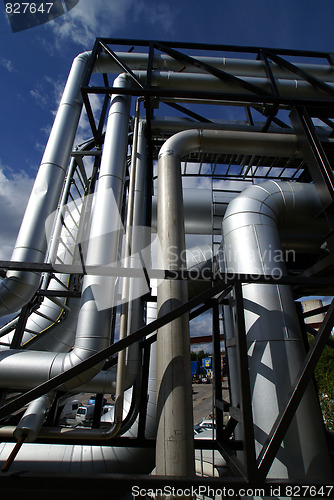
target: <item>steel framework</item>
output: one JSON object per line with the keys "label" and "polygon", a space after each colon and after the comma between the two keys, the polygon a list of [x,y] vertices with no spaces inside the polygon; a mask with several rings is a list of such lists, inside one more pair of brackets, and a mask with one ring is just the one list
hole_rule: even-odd
{"label": "steel framework", "polygon": [[[109,487],[120,493],[129,490],[129,485],[141,485],[147,489],[169,484],[186,486],[205,484],[217,489],[239,485],[264,485],[269,495],[270,488],[287,482],[267,476],[307,387],[312,381],[314,370],[326,343],[333,346],[330,336],[334,323],[334,303],[324,309],[325,318],[308,351],[291,391],[259,453],[255,449],[254,426],[246,341],[243,290],[242,285],[248,283],[289,285],[296,298],[308,295],[334,295],[333,229],[334,187],[333,168],[334,86],[302,68],[308,64],[322,64],[329,73],[334,70],[334,59],[332,53],[190,43],[181,43],[144,40],[98,38],[93,48],[81,92],[93,138],[86,147],[71,152],[85,194],[93,192],[101,161],[101,152],[104,142],[104,129],[110,97],[116,94],[137,97],[144,113],[140,118],[146,125],[148,172],[147,183],[148,215],[147,225],[150,227],[155,166],[161,146],[177,129],[215,126],[222,129],[260,131],[264,138],[271,131],[296,135],[302,157],[264,156],[199,152],[190,153],[183,158],[182,178],[208,179],[214,189],[217,182],[224,180],[254,184],[265,179],[314,184],[322,205],[321,217],[325,218],[328,230],[323,244],[328,252],[315,255],[297,254],[297,261],[288,266],[288,272],[285,276],[230,274],[222,270],[206,273],[208,289],[189,298],[186,302],[65,371],[8,401],[0,407],[0,420],[7,424],[24,405],[50,392],[101,362],[109,366],[116,364],[118,353],[138,342],[143,353],[138,434],[136,438],[114,437],[105,441],[105,445],[133,447],[155,447],[155,439],[145,437],[145,426],[150,349],[157,337],[155,331],[188,312],[190,320],[207,311],[211,310],[214,359],[214,403],[217,428],[215,439],[194,442],[197,449],[215,449],[225,458],[229,473],[223,477],[211,478],[177,477],[114,474],[94,476],[94,491],[103,491]],[[39,289],[31,300],[21,311],[10,348],[20,347],[27,319],[45,297],[60,299],[81,296],[80,279],[85,275],[107,274],[136,277],[134,269],[89,266],[82,257],[79,265],[8,261],[0,263],[1,270],[35,271],[56,279],[59,272],[73,276],[70,286],[61,290]],[[239,406],[223,400],[221,378],[221,326],[222,305],[231,303],[233,291],[236,331],[226,347],[235,345],[238,353]],[[19,473],[0,477],[2,491],[22,491],[27,488],[42,494],[51,480],[54,489],[89,491],[92,476],[52,475],[24,472]],[[185,67],[190,66],[222,83],[230,90],[185,89],[183,85],[170,88],[155,84],[156,54],[172,59],[177,68],[175,73],[182,75]],[[207,57],[237,56],[245,61],[262,62],[267,83],[265,87],[211,65],[195,54],[200,53]],[[132,83],[131,87],[112,87],[106,71],[97,76],[92,72],[101,55],[125,73]],[[282,91],[276,71],[288,72],[300,82],[306,83],[315,92],[311,95],[288,96]],[[146,57],[145,78],[141,77],[118,54],[119,49],[130,54],[134,50]],[[152,269],[149,276],[171,280],[197,281],[190,271]],[[35,442],[66,444],[74,442],[65,434],[55,439],[42,429]],[[92,95],[103,96],[98,114],[92,109]],[[83,162],[93,157],[92,176],[88,180]],[[76,444],[100,445],[100,441],[82,438],[74,440]],[[174,115],[173,127],[163,126],[167,121],[163,107]],[[242,428],[243,440],[235,437],[235,428]],[[143,299],[144,303],[157,300],[148,293]],[[79,182],[72,175],[72,189],[78,189]],[[287,481],[296,485],[309,483],[296,479]],[[333,478],[328,477],[328,485],[334,485]],[[308,330],[301,317],[305,335]],[[233,119],[228,119],[231,105]],[[6,435],[5,441],[15,440]],[[52,411],[47,423],[51,425]],[[242,450],[244,461],[238,457]],[[241,120],[241,110],[246,116]],[[93,425],[99,426],[98,418]]]}

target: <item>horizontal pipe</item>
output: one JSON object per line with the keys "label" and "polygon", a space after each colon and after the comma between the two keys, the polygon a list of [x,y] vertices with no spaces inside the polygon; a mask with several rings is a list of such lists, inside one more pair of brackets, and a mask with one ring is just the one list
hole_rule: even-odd
{"label": "horizontal pipe", "polygon": [[[200,62],[213,66],[215,68],[233,75],[242,77],[246,76],[253,77],[267,78],[265,63],[259,60],[241,59],[221,57],[204,57],[206,56],[193,56]],[[199,67],[191,64],[176,60],[168,55],[155,53],[153,57],[152,64],[153,70],[168,70],[177,72],[181,70],[186,73],[204,73],[205,71]],[[297,67],[324,81],[334,81],[334,72],[332,66],[328,64],[312,64],[294,63]],[[116,52],[117,57],[123,61],[130,69],[146,71],[148,64],[148,54],[132,52],[133,53]],[[102,73],[119,72],[120,67],[111,57],[104,53],[100,53],[94,66],[94,71]],[[297,79],[301,78],[286,69],[271,63],[269,63],[275,78],[288,79]]]}
{"label": "horizontal pipe", "polygon": [[[244,88],[236,83],[227,81],[223,81],[212,75],[205,74],[177,73],[170,71],[156,71],[152,71],[152,86],[175,90],[209,91],[235,94],[237,92],[248,95],[255,95],[252,91]],[[333,99],[334,86],[334,82],[326,82],[332,93],[330,94],[318,88],[303,80],[292,79],[288,80],[278,79],[276,83],[279,93],[282,98],[296,99],[298,98],[319,100],[324,98]],[[272,93],[271,81],[265,78],[246,77],[242,79],[247,83],[257,87],[262,90]],[[146,79],[146,72],[135,71],[134,74],[140,81],[144,83]],[[228,94],[226,98],[228,101]]]}

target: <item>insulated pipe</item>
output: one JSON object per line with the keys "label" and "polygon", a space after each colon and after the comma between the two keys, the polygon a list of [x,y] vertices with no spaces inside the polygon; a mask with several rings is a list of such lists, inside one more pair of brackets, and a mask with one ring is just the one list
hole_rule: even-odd
{"label": "insulated pipe", "polygon": [[[216,153],[224,153],[284,155],[292,157],[299,153],[295,136],[283,137],[274,134],[242,133],[206,130],[188,130],[174,135],[166,141],[159,154],[158,167],[158,214],[157,218],[158,234],[162,250],[162,269],[175,270],[182,269],[185,264],[181,257],[185,250],[184,235],[184,221],[182,197],[181,168],[181,157],[191,152],[200,151]],[[159,330],[157,345],[158,432],[157,437],[157,473],[164,475],[192,475],[194,466],[194,455],[192,429],[192,411],[189,334],[187,316],[183,315]],[[172,310],[187,299],[187,284],[181,280],[163,281],[158,288],[158,304],[159,314],[164,314]]]}
{"label": "insulated pipe", "polygon": [[[111,312],[107,309],[98,311],[92,298],[101,298],[98,293],[92,293],[94,277],[86,276],[83,297],[83,307],[85,311],[79,318],[75,347],[72,352],[67,354],[50,352],[20,351],[11,350],[0,353],[0,381],[1,387],[10,387],[18,389],[24,389],[33,387],[41,383],[65,369],[70,364],[78,361],[92,352],[91,348],[95,349],[106,342],[109,333],[104,322]],[[191,152],[204,150],[209,152],[251,154],[286,155],[287,157],[300,156],[296,137],[269,133],[265,134],[253,132],[237,132],[206,130],[188,130],[177,134],[168,140],[162,150],[167,164],[169,159],[175,159],[179,169],[181,156]],[[114,112],[113,117],[114,123],[108,120],[108,131],[103,154],[103,162],[105,166],[108,157],[123,158],[125,145],[127,138],[127,117],[122,113]],[[94,257],[96,243],[99,238],[94,241],[94,231],[101,231],[101,225],[103,220],[107,227],[111,221],[109,216],[110,210],[110,198],[97,196],[96,203],[101,205],[105,203],[107,210],[100,216],[96,211],[96,222],[93,226],[91,253],[89,257],[91,264],[97,264],[110,263],[111,259],[108,242],[104,241],[99,251],[100,255]],[[115,182],[119,189],[122,183],[119,177],[107,175],[100,179],[107,189],[111,186],[107,182]],[[85,317],[87,309],[92,309],[93,318],[95,313],[102,320],[98,327],[94,322],[79,319]],[[172,220],[166,198],[163,204],[164,193],[159,201],[165,206],[165,216],[168,224]],[[115,106],[119,107],[121,102],[128,102],[126,97],[115,95],[113,101]],[[81,381],[77,380],[75,385],[84,385],[95,373]],[[96,284],[109,283],[108,278],[101,277],[101,282],[98,277]],[[94,333],[100,331],[104,340],[98,338],[94,341]],[[171,187],[168,181],[165,187],[161,185],[162,192]],[[121,138],[118,134],[123,127],[123,143],[121,147]],[[175,203],[175,213],[179,212],[179,205]],[[104,303],[105,295],[101,289],[103,296],[100,304]],[[29,373],[29,377],[22,377],[22,373]],[[172,191],[171,196],[173,201],[174,196]],[[177,241],[177,247],[182,243]],[[66,389],[72,388],[67,384]],[[88,285],[92,280],[92,286]]]}
{"label": "insulated pipe", "polygon": [[[290,287],[284,285],[256,284],[243,285],[243,295],[253,413],[254,428],[257,452],[259,452],[279,412],[287,401],[290,392],[305,356],[305,352],[297,315]],[[248,188],[230,203],[223,221],[223,243],[226,272],[252,274],[263,274],[275,276],[285,275],[286,271],[279,236],[278,229],[293,220],[307,228],[321,210],[321,206],[315,187],[309,184],[268,181]],[[324,480],[333,476],[327,450],[324,428],[314,387],[310,385],[302,399],[296,414],[287,432],[282,445],[269,473],[271,477],[316,480]],[[238,405],[238,391],[232,391],[232,405]],[[235,368],[232,375],[231,385],[239,386]],[[227,310],[228,316],[226,325],[232,322],[230,314]],[[234,367],[236,361],[233,356],[230,365]],[[233,332],[227,332],[228,337]]]}
{"label": "insulated pipe", "polygon": [[[133,225],[134,207],[135,191],[137,152],[139,118],[140,102],[137,98],[135,114],[133,140],[129,187],[128,192],[126,226],[124,242],[124,267],[128,270],[131,266],[132,227]],[[115,434],[120,430],[122,422],[123,412],[123,407],[126,378],[126,358],[127,350],[125,349],[118,353],[117,372],[115,401],[114,412],[114,418]],[[122,297],[119,332],[119,340],[124,339],[128,334],[128,315],[130,296],[129,297],[130,278],[124,277],[122,283]]]}
{"label": "insulated pipe", "polygon": [[33,442],[36,438],[40,431],[45,420],[47,412],[51,405],[55,397],[55,393],[50,394],[46,394],[31,402],[28,407],[23,416],[20,420],[13,433],[14,437],[18,440],[24,437],[26,442]]}
{"label": "insulated pipe", "polygon": [[[119,236],[121,228],[121,206],[124,187],[130,107],[131,97],[114,94],[111,101],[106,134],[94,205],[92,222],[89,236],[86,265],[107,265],[116,263],[118,259],[119,243]],[[102,276],[86,275],[83,282],[81,303],[74,349],[65,356],[61,354],[55,357],[51,372],[51,377],[67,369],[109,345],[111,338],[111,319],[112,311],[115,301],[115,278]],[[118,76],[114,83],[115,87],[125,88],[129,86],[129,81],[127,75],[123,74]],[[99,369],[95,367],[87,379],[87,372],[83,378],[79,377],[76,382],[84,383],[98,373]]]}
{"label": "insulated pipe", "polygon": [[[80,93],[80,86],[83,80],[91,53],[86,51],[75,58],[65,89],[34,186],[26,211],[14,251],[11,260],[23,262],[43,262],[46,248],[44,224],[47,217],[55,211],[60,193],[82,105],[82,99]],[[38,273],[13,271],[7,273],[7,277],[1,285],[0,290],[0,315],[16,312],[31,299],[38,287],[40,277]],[[217,84],[220,91],[224,85],[218,78],[205,75],[183,75],[179,73],[166,73],[153,71],[153,84],[163,82],[164,87],[171,85],[171,78],[178,85],[187,89],[206,88],[215,89]],[[324,97],[324,93],[320,91],[315,92],[312,86],[307,83],[292,80],[292,84],[283,80],[281,89],[282,95],[295,96],[298,88],[298,96]],[[101,54],[94,67],[94,71],[114,71],[114,63],[110,64],[110,57]],[[134,66],[138,67],[142,58],[142,54],[128,55],[135,61]],[[270,84],[267,79],[257,79],[254,83],[261,85],[270,89]],[[238,65],[246,68],[248,64],[259,65],[256,61],[248,62]],[[141,77],[146,79],[146,73],[141,72]],[[166,58],[173,65],[173,59]],[[163,62],[164,70],[167,63]],[[107,61],[107,67],[102,66]],[[35,223],[31,226],[31,219]],[[327,65],[324,72],[327,73]]]}
{"label": "insulated pipe", "polygon": [[[160,329],[158,333],[157,350],[157,384],[158,398],[157,403],[158,421],[156,466],[157,474],[186,476],[194,474],[194,458],[192,400],[190,361],[190,349],[188,315],[183,315]],[[160,151],[158,162],[158,213],[157,217],[158,235],[162,252],[162,269],[177,270],[187,267],[184,261],[185,243],[181,172],[181,156],[194,151],[203,151],[219,153],[239,151],[239,154],[267,150],[274,155],[277,148],[282,153],[282,144],[276,135],[266,135],[267,142],[263,145],[263,134],[242,133],[238,134],[211,130],[188,130],[177,134],[168,139]],[[158,306],[159,314],[166,314],[187,300],[187,282],[180,280],[165,280],[158,286]],[[290,156],[296,155],[297,145],[295,137],[289,137],[285,144],[285,155]]]}
{"label": "insulated pipe", "polygon": [[[242,59],[219,57],[213,57],[193,56],[199,61],[210,65],[218,69],[237,76],[246,76],[266,78],[267,74],[265,64],[259,60]],[[155,53],[153,57],[152,64],[152,68],[160,70],[180,71],[188,73],[205,73],[205,71],[199,67],[176,60],[168,55]],[[334,72],[331,64],[311,64],[295,63],[297,67],[324,81],[334,81]],[[148,64],[148,54],[131,52],[133,53],[116,52],[116,54],[129,68],[146,71]],[[102,73],[115,72],[119,73],[119,65],[107,54],[100,53],[94,67],[95,71]],[[299,76],[284,68],[280,67],[276,64],[270,63],[273,74],[275,78],[290,79],[302,79]]]}
{"label": "insulated pipe", "polygon": [[[191,476],[195,474],[194,459],[193,424],[190,355],[189,324],[188,316],[186,313],[158,330],[157,345],[157,412],[158,426],[156,444],[156,475]],[[172,140],[167,140],[160,152],[158,162],[158,211],[157,220],[158,232],[162,253],[162,269],[178,270],[185,266],[181,253],[185,251],[185,243],[181,171],[181,163],[180,156],[174,152]],[[158,316],[167,314],[187,300],[187,283],[182,280],[163,280],[158,287],[157,301],[158,307]],[[173,258],[169,252],[173,248]]]}
{"label": "insulated pipe", "polygon": [[[152,86],[161,87],[165,89],[172,89],[185,90],[213,92],[232,93],[240,92],[243,95],[255,95],[254,92],[244,88],[236,83],[232,83],[227,81],[223,81],[216,77],[209,74],[204,74],[180,73],[169,71],[152,71]],[[276,83],[279,93],[282,98],[286,98],[293,99],[297,98],[310,99],[333,99],[333,95],[326,92],[318,88],[303,80],[292,79],[288,80],[278,79]],[[263,78],[244,77],[243,80],[264,90],[272,93],[272,89],[270,80]],[[135,76],[144,83],[146,80],[146,72],[142,71],[134,71]],[[324,82],[334,91],[334,83],[330,82]]]}
{"label": "insulated pipe", "polygon": [[[75,345],[71,352],[63,353],[11,350],[0,353],[0,383],[10,387],[35,386],[59,374],[109,345],[110,339],[111,312],[114,304],[115,284],[114,277],[86,275],[84,279],[80,310],[76,332]],[[130,97],[115,94],[112,98],[109,115],[93,214],[93,218],[89,238],[86,264],[91,265],[104,265],[117,262],[120,224],[120,210],[125,174],[130,104]],[[100,367],[95,367],[62,386],[63,390],[68,390],[74,387],[85,384],[99,372]],[[116,87],[129,85],[126,75],[120,75],[114,83]]]}
{"label": "insulated pipe", "polygon": [[[80,92],[80,86],[85,75],[90,57],[90,52],[85,52],[77,56],[74,60],[41,163],[24,216],[11,260],[22,262],[34,262],[39,263],[44,261],[47,244],[45,232],[45,222],[48,216],[56,210],[63,184],[77,127],[79,121],[82,105],[82,98]],[[0,316],[18,311],[30,300],[38,288],[40,280],[40,273],[17,271],[10,271],[0,286]]]}

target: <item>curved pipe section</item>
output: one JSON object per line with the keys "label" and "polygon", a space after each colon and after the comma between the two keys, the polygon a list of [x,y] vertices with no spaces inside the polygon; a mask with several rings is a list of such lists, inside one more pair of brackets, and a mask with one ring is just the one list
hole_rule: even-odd
{"label": "curved pipe section", "polygon": [[[243,294],[251,387],[254,427],[257,451],[260,450],[281,408],[286,402],[305,355],[304,346],[297,315],[290,287],[284,285],[254,284],[243,285]],[[248,188],[230,203],[223,221],[223,247],[226,271],[235,273],[264,274],[275,276],[286,274],[284,259],[279,257],[282,250],[278,229],[290,224],[291,219],[307,228],[322,209],[314,185],[268,181]],[[325,438],[323,424],[316,396],[313,387],[309,387],[305,394],[270,472],[271,477],[302,479],[324,479],[332,476]],[[233,312],[226,311],[227,338],[233,336]],[[231,351],[232,387],[239,386],[234,370],[237,360]],[[232,405],[237,405],[239,401],[238,393],[234,389]]]}
{"label": "curved pipe section", "polygon": [[[186,267],[184,256],[185,246],[184,221],[181,172],[181,157],[189,153],[204,150],[211,153],[234,152],[241,154],[255,153],[293,156],[299,153],[295,136],[282,137],[274,134],[266,134],[266,142],[262,133],[233,133],[217,130],[186,130],[176,134],[167,140],[160,151],[158,162],[158,195],[157,224],[162,256],[161,268],[169,270],[178,270]],[[157,404],[158,420],[156,468],[157,474],[170,475],[194,475],[194,458],[192,400],[189,351],[190,352],[188,315],[183,315],[159,330],[157,344],[157,387],[158,395]],[[157,299],[159,314],[168,313],[187,299],[187,283],[182,280],[163,280],[159,286]]]}
{"label": "curved pipe section", "polygon": [[[12,257],[12,261],[27,262],[43,262],[46,249],[46,241],[44,227],[46,218],[55,211],[61,190],[82,106],[82,99],[80,93],[80,86],[86,72],[91,53],[86,51],[75,58],[48,142],[26,211]],[[31,299],[39,285],[40,277],[39,273],[13,271],[8,273],[0,288],[0,315],[4,315],[18,311],[22,307]],[[222,87],[222,82],[210,75],[173,73],[169,72],[153,71],[153,84],[159,84],[163,82],[164,87],[176,85],[180,88],[195,89],[199,87],[211,88]],[[324,93],[314,90],[312,86],[304,82],[282,80],[282,84],[278,82],[282,95],[294,96],[299,95],[311,95],[316,97]],[[113,66],[109,61],[106,68],[102,64],[106,57],[101,55],[94,67],[94,71],[113,71]],[[133,61],[134,66],[139,68],[142,55],[138,54],[127,54]],[[267,79],[258,79],[252,83],[267,87],[271,85]],[[138,72],[138,76],[146,79],[146,73]],[[172,62],[167,58],[163,65],[165,70],[166,61]],[[242,66],[247,67],[248,61]],[[221,62],[217,59],[218,67]]]}
{"label": "curved pipe section", "polygon": [[[111,333],[111,317],[115,291],[115,279],[111,277],[86,275],[83,284],[81,304],[76,331],[75,346],[69,353],[63,353],[10,350],[0,353],[0,380],[9,387],[24,388],[35,386],[64,371],[109,345]],[[91,229],[89,236],[86,264],[98,266],[117,262],[120,224],[120,210],[125,174],[130,104],[130,98],[126,96],[114,95],[111,103],[97,189],[95,199]],[[85,384],[99,372],[101,367],[96,367],[70,381],[63,389],[67,390]],[[129,84],[126,76],[120,75],[115,82],[115,86],[125,86]],[[22,373],[26,373],[26,377],[22,377]],[[114,213],[114,217],[109,216]]]}

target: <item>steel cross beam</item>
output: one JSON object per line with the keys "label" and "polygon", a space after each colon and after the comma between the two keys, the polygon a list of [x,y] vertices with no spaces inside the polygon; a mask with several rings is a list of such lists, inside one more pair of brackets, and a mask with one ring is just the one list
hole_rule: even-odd
{"label": "steel cross beam", "polygon": [[161,51],[169,55],[173,58],[182,62],[188,63],[194,66],[202,69],[211,74],[219,79],[224,82],[228,81],[244,88],[247,90],[260,96],[271,96],[270,92],[267,91],[245,81],[244,80],[222,70],[216,68],[195,58],[170,48],[165,45],[161,43],[155,42],[155,47]]}

